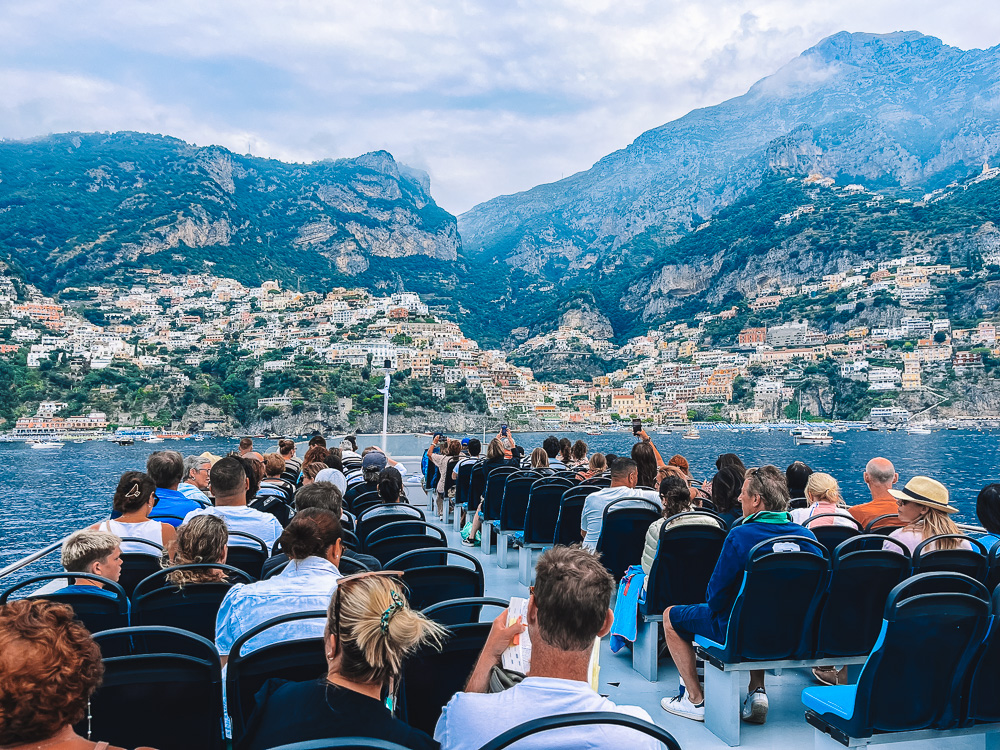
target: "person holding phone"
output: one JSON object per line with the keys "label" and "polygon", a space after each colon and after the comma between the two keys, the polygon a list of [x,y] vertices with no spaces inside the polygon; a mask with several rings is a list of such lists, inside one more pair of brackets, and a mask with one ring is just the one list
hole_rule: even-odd
{"label": "person holding phone", "polygon": [[666,465],[648,434],[642,429],[640,420],[633,420],[633,426],[634,434],[641,440],[632,447],[631,456],[636,463],[638,470],[638,486],[654,489],[658,487],[660,476],[658,472],[658,468]]}

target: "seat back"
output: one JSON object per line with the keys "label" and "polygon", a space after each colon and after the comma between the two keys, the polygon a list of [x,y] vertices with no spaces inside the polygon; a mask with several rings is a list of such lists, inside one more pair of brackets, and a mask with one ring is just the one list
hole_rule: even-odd
{"label": "seat back", "polygon": [[504,488],[499,518],[501,531],[523,531],[528,499],[532,485],[542,476],[538,473],[533,471],[520,471],[507,477]]}
{"label": "seat back", "polygon": [[[102,652],[104,669],[102,683],[90,700],[90,719],[84,719],[74,728],[85,737],[88,732],[114,745],[128,748],[147,745],[163,750],[185,750],[192,747],[192,738],[197,738],[197,745],[212,750],[224,747],[222,720],[223,716],[220,665],[217,651],[211,642],[194,634],[172,628],[129,627],[95,634],[94,638]],[[147,641],[162,645],[166,636],[178,645],[177,649],[110,656],[128,650],[128,644]]]}
{"label": "seat back", "polygon": [[877,517],[869,522],[864,529],[864,533],[872,534],[871,533],[888,535],[900,527],[897,514],[886,514]]}
{"label": "seat back", "polygon": [[[724,521],[709,513],[694,511],[671,517],[661,526],[657,548],[647,581],[647,589],[644,612],[660,614],[669,606],[701,603],[705,601],[708,582],[716,565],[727,534]],[[690,519],[710,518],[710,523],[691,523]],[[676,520],[675,525],[668,525]]]}
{"label": "seat back", "polygon": [[662,516],[662,510],[657,505],[641,497],[624,498],[611,502],[603,511],[601,534],[598,539],[596,550],[601,554],[603,564],[616,579],[620,578],[631,565],[639,563],[644,549],[646,532],[651,524]]}
{"label": "seat back", "polygon": [[349,504],[349,510],[358,517],[367,510],[378,505],[382,504],[382,499],[376,490],[368,490],[356,494],[351,500]]}
{"label": "seat back", "polygon": [[436,490],[438,484],[441,476],[440,470],[436,463],[428,458],[428,464],[425,476],[426,488]]}
{"label": "seat back", "polygon": [[[989,552],[981,542],[961,534],[945,534],[931,537],[920,543],[913,552],[912,566],[915,574],[927,572],[945,572],[962,573],[984,583],[987,581],[989,566]],[[938,542],[944,539],[956,539],[971,545],[972,549],[943,549],[927,550],[932,546],[938,546]]]}
{"label": "seat back", "polygon": [[471,479],[475,470],[481,462],[468,460],[457,467],[456,493],[455,504],[465,505],[470,502],[471,492]]}
{"label": "seat back", "polygon": [[[137,585],[133,594],[131,618],[134,626],[163,626],[176,628],[192,632],[210,641],[214,641],[217,613],[222,600],[234,583],[252,583],[253,579],[245,572],[232,566],[219,564],[187,564],[166,569],[149,576]],[[189,583],[181,587],[167,582],[167,577],[171,572],[179,570],[208,570],[219,569],[225,572],[229,580],[217,582]]]}
{"label": "seat back", "polygon": [[601,475],[593,477],[580,483],[580,486],[589,486],[598,488],[598,489],[610,487],[611,483],[610,477]]}
{"label": "seat back", "polygon": [[[385,566],[389,561],[408,552],[422,549],[425,550],[430,548],[443,549],[447,547],[447,541],[442,532],[440,537],[427,534],[401,534],[388,537],[367,545],[366,553],[377,559],[381,565]],[[440,558],[438,552],[424,557],[428,564],[437,564]],[[403,521],[404,525],[410,525]]]}
{"label": "seat back", "polygon": [[[577,736],[580,727],[594,725],[606,725],[623,727],[653,738],[663,745],[666,750],[681,750],[681,746],[670,733],[655,724],[618,712],[581,712],[560,715],[548,716],[523,723],[499,735],[482,746],[481,750],[502,750],[527,737],[549,730],[572,729]],[[566,740],[561,742],[554,736],[543,743],[530,742],[533,747],[570,747]],[[641,740],[641,735],[637,734],[636,741]],[[642,746],[650,744],[643,741]]]}
{"label": "seat back", "polygon": [[989,565],[987,583],[987,588],[993,592],[1000,583],[1000,540],[992,545],[989,554]]}
{"label": "seat back", "polygon": [[544,543],[549,545],[553,542],[563,494],[574,485],[568,480],[555,477],[550,477],[533,482],[530,488],[524,522],[524,542],[528,544]]}
{"label": "seat back", "polygon": [[[831,553],[831,569],[825,598],[816,619],[816,655],[821,657],[854,656],[871,653],[881,629],[883,612],[889,593],[910,573],[910,557],[908,548],[894,539],[879,535],[856,535],[839,544]],[[892,551],[881,549],[885,542],[895,547]]]}
{"label": "seat back", "polygon": [[774,660],[808,658],[811,651],[814,616],[824,593],[829,569],[829,561],[825,548],[808,538],[796,536],[779,536],[759,542],[748,554],[742,586],[735,600],[728,624],[725,651],[729,660]]}
{"label": "seat back", "polygon": [[515,466],[500,466],[490,471],[486,479],[484,494],[484,520],[489,521],[496,521],[500,519],[500,515],[506,480],[508,476],[519,471]]}
{"label": "seat back", "polygon": [[[362,546],[366,548],[368,536],[379,527],[395,522],[413,520],[420,522],[425,522],[424,512],[417,507],[402,503],[388,503],[371,506],[359,514],[357,521],[357,536],[362,542]],[[414,531],[419,534],[422,529],[420,525],[414,524]]]}
{"label": "seat back", "polygon": [[163,551],[162,546],[148,540],[137,538],[126,537],[121,539],[123,541],[142,545],[149,552],[125,552],[121,553],[122,567],[118,582],[130,598],[136,585],[144,578],[161,569],[160,561]]}
{"label": "seat back", "polygon": [[[988,626],[991,605],[988,593],[982,584],[962,574],[944,573],[923,573],[903,581],[892,590],[886,603],[882,627],[875,647],[859,676],[851,730],[869,734],[873,731],[901,731],[933,728],[945,729],[957,726],[961,718],[962,702],[970,663],[979,652]],[[918,658],[929,654],[934,658]]]}
{"label": "seat back", "polygon": [[469,500],[471,508],[476,508],[482,500],[486,484],[486,479],[485,462],[481,462],[476,465],[471,473],[469,487]]}
{"label": "seat back", "polygon": [[92,633],[126,627],[129,625],[129,602],[125,591],[118,583],[90,573],[52,573],[33,576],[9,587],[0,594],[0,607],[16,592],[46,581],[55,581],[71,579],[84,579],[101,583],[106,594],[98,593],[96,588],[89,586],[78,592],[29,594],[28,598],[43,599],[68,605],[73,611],[76,618]]}
{"label": "seat back", "polygon": [[247,722],[255,706],[254,696],[268,679],[276,678],[298,681],[317,679],[327,673],[325,644],[322,637],[288,640],[263,646],[245,654],[240,653],[243,645],[256,636],[273,627],[292,622],[309,619],[326,619],[326,611],[317,610],[283,615],[269,620],[252,629],[237,639],[229,653],[226,680],[227,706],[232,725],[233,746],[238,744],[244,733]]}
{"label": "seat back", "polygon": [[293,485],[293,486],[297,483],[300,469],[291,469],[287,468],[281,473],[280,478],[283,480]]}
{"label": "seat back", "polygon": [[[843,542],[862,533],[862,527],[853,517],[832,513],[823,513],[807,518],[802,525],[811,530],[820,543],[831,553]],[[819,524],[818,520],[827,518],[835,519],[837,523]]]}
{"label": "seat back", "polygon": [[[404,571],[403,580],[409,591],[409,603],[412,608],[421,610],[431,605],[450,600],[483,596],[485,586],[483,569],[478,559],[461,550],[427,548],[407,552],[387,562],[384,569]],[[429,564],[431,555],[442,561]]]}
{"label": "seat back", "polygon": [[973,667],[970,679],[967,719],[974,722],[1000,722],[1000,702],[997,698],[1000,694],[1000,588],[994,588],[992,598],[992,616],[989,630],[980,652],[973,661]]}
{"label": "seat back", "polygon": [[[248,574],[255,581],[261,578],[263,565],[269,555],[269,551],[265,542],[258,537],[248,533],[229,529],[229,544],[227,550],[227,564],[237,568]],[[233,544],[234,537],[238,540],[246,539],[253,543],[253,547],[246,544]]]}
{"label": "seat back", "polygon": [[292,514],[292,503],[281,494],[276,492],[272,494],[263,494],[261,490],[249,505],[251,508],[274,516],[283,527],[287,526],[290,521]]}
{"label": "seat back", "polygon": [[597,491],[601,488],[593,485],[579,485],[566,490],[562,496],[554,534],[554,543],[564,545],[577,544],[581,542],[581,520],[583,506],[587,495]]}

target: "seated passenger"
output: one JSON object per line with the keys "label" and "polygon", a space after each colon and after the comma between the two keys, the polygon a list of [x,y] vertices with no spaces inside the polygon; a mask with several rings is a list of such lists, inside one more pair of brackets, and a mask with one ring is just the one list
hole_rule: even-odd
{"label": "seated passenger", "polygon": [[577,480],[582,482],[602,475],[607,470],[606,458],[604,454],[598,452],[591,455],[587,464],[575,477]]}
{"label": "seated passenger", "polygon": [[430,446],[427,450],[428,459],[436,465],[439,471],[439,478],[435,488],[437,500],[437,511],[439,518],[444,516],[444,501],[448,487],[446,485],[450,484],[450,475],[459,462],[461,451],[461,442],[457,440],[444,438],[443,448],[440,452],[436,452],[443,437],[439,435],[435,435]]}
{"label": "seated passenger", "polygon": [[[663,624],[667,645],[685,688],[679,696],[661,699],[661,707],[672,714],[704,722],[704,693],[697,676],[693,640],[695,635],[702,635],[724,644],[730,613],[742,582],[748,554],[758,543],[777,536],[794,535],[816,540],[812,532],[792,522],[787,510],[789,499],[785,476],[777,467],[768,465],[757,469],[748,469],[740,496],[745,521],[729,532],[708,585],[705,604],[670,606],[663,612]],[[763,670],[751,671],[748,692],[741,714],[743,720],[760,724],[765,722],[768,710]]]}
{"label": "seated passenger", "polygon": [[602,530],[604,509],[614,501],[625,498],[638,497],[648,500],[660,506],[660,497],[655,491],[636,489],[638,474],[636,462],[630,458],[618,458],[611,467],[611,487],[601,489],[587,496],[583,508],[581,518],[581,534],[583,538],[582,547],[591,550],[595,550]]}
{"label": "seated passenger", "polygon": [[209,478],[212,461],[206,454],[188,456],[184,458],[184,480],[178,485],[178,489],[185,497],[198,503],[204,507],[211,505],[211,500],[207,493],[210,491],[210,485]]}
{"label": "seated passenger", "polygon": [[[122,567],[120,539],[112,533],[87,529],[75,532],[68,537],[62,545],[61,562],[64,569],[70,573],[88,573],[118,583]],[[92,593],[113,598],[118,598],[113,591],[106,590],[101,582],[85,578],[77,578],[69,585],[57,590],[54,594],[75,593]]]}
{"label": "seated passenger", "polygon": [[360,481],[351,481],[352,477],[347,477],[347,489],[344,495],[344,501],[349,507],[353,508],[354,499],[367,492],[377,491],[378,478],[381,472],[387,465],[387,461],[385,455],[379,452],[373,452],[366,455],[362,460],[362,468]]}
{"label": "seated passenger", "polygon": [[[164,491],[156,488],[152,479],[142,472],[130,471],[122,475],[115,492],[113,500],[113,508],[118,517],[92,525],[89,529],[109,532],[120,538],[132,538],[146,540],[166,549],[175,537],[175,528],[171,523],[151,520],[150,516],[159,503],[157,493]],[[122,545],[122,552],[155,555],[160,553],[153,547],[142,543],[124,541]]]}
{"label": "seated passenger", "polygon": [[530,469],[535,471],[540,474],[545,475],[550,475],[555,473],[554,469],[549,466],[549,458],[544,448],[535,448],[530,455]]}
{"label": "seated passenger", "polygon": [[403,481],[401,475],[394,467],[388,466],[380,472],[377,488],[380,502],[383,503],[393,503],[406,502],[406,498],[403,494]]}
{"label": "seated passenger", "polygon": [[298,473],[301,467],[301,461],[296,456],[296,445],[294,440],[285,438],[287,439],[280,439],[278,443],[278,451],[282,458],[285,464],[285,470],[294,473]]}
{"label": "seated passenger", "polygon": [[[506,610],[497,617],[464,692],[457,693],[444,708],[435,730],[435,738],[444,750],[474,750],[511,728],[533,719],[570,713],[612,711],[651,721],[645,710],[634,706],[619,706],[598,694],[590,685],[589,665],[595,641],[609,632],[614,618],[609,608],[614,582],[596,555],[577,547],[556,546],[545,551],[538,560],[535,585],[528,601],[526,626],[531,643],[530,667],[524,681],[500,693],[488,694],[490,670],[501,663],[501,655],[525,628],[519,621],[508,627]],[[605,725],[594,725],[547,731],[544,742],[525,741],[516,747],[575,748],[623,748],[645,750],[660,747],[652,738],[621,727]]]}
{"label": "seated passenger", "polygon": [[805,488],[806,507],[793,509],[791,513],[793,522],[803,526],[808,519],[824,514],[835,514],[846,517],[845,519],[833,518],[821,518],[814,524],[810,524],[810,528],[826,525],[835,525],[856,527],[844,501],[841,495],[839,486],[835,478],[829,474],[821,472],[815,472],[809,475]]}
{"label": "seated passenger", "polygon": [[[675,467],[668,467],[678,473],[668,473],[660,483],[658,490],[663,509],[662,517],[651,523],[646,533],[644,549],[641,560],[641,566],[644,574],[648,577],[656,552],[662,527],[673,516],[696,509],[701,505],[696,501],[692,501],[687,482]],[[668,524],[668,528],[678,525],[695,524],[705,524],[718,526],[717,522],[707,515],[697,515],[676,519]]]}
{"label": "seated passenger", "polygon": [[[899,480],[893,465],[888,459],[877,457],[869,461],[863,474],[863,478],[871,494],[871,501],[850,507],[849,512],[864,528],[878,518],[897,514],[896,500],[891,493],[893,485]],[[886,519],[879,522],[879,526],[902,526],[903,522],[896,517]]]}
{"label": "seated passenger", "polygon": [[989,550],[1000,541],[1000,483],[991,483],[983,488],[978,494],[977,499],[976,512],[979,522],[985,529],[987,534],[978,538]]}
{"label": "seated passenger", "polygon": [[185,476],[184,469],[184,460],[180,452],[169,450],[153,452],[147,459],[146,473],[155,484],[157,499],[156,507],[150,517],[172,516],[164,520],[171,526],[179,526],[186,514],[201,507],[201,503],[186,497],[178,488]]}
{"label": "seated passenger", "polygon": [[[959,510],[949,504],[949,492],[941,483],[924,476],[918,476],[911,479],[902,490],[889,489],[890,494],[897,500],[899,520],[906,525],[890,534],[890,538],[895,539],[903,544],[913,553],[919,544],[930,537],[945,534],[961,534],[961,531],[949,516]],[[972,545],[967,541],[950,538],[931,544],[922,551],[929,552],[939,549],[972,549]],[[885,542],[884,549],[899,549],[895,545]]]}
{"label": "seated passenger", "polygon": [[341,470],[327,466],[327,468],[323,469],[313,477],[315,482],[324,482],[332,484],[340,491],[342,499],[347,487],[346,478]]}
{"label": "seated passenger", "polygon": [[[194,517],[177,529],[177,536],[169,551],[173,553],[172,562],[163,561],[164,567],[169,567],[192,564],[226,563],[228,551],[228,529],[223,519],[213,515],[200,515]],[[168,582],[180,588],[187,584],[225,582],[227,578],[225,571],[221,569],[202,568],[174,571],[165,576]]]}
{"label": "seated passenger", "polygon": [[730,528],[742,515],[740,496],[745,477],[745,469],[740,466],[732,465],[724,465],[718,472],[711,482],[711,499],[716,511]]}
{"label": "seated passenger", "polygon": [[399,681],[404,660],[424,644],[440,645],[448,631],[407,606],[405,586],[389,576],[364,574],[342,578],[329,604],[325,631],[327,674],[318,680],[299,682],[271,679],[256,693],[257,707],[250,719],[240,750],[263,750],[288,743],[352,736],[370,737],[390,741],[415,750],[431,750],[438,746],[430,737],[393,716],[382,699],[382,695],[393,693]]}
{"label": "seated passenger", "polygon": [[277,495],[290,500],[295,488],[287,481],[280,477],[285,469],[285,461],[278,453],[269,453],[264,455],[263,465],[264,469],[264,476],[255,497],[261,497],[267,495]]}
{"label": "seated passenger", "polygon": [[[325,609],[341,575],[338,568],[342,553],[342,531],[339,517],[330,511],[313,508],[298,513],[281,535],[279,542],[281,551],[289,556],[289,563],[281,573],[268,579],[250,584],[237,584],[230,589],[220,606],[216,623],[216,644],[224,665],[233,645],[240,636],[266,621],[282,614]],[[250,640],[245,646],[250,651],[272,643],[318,635],[321,631],[315,621],[303,620],[275,627]]]}
{"label": "seated passenger", "polygon": [[[482,487],[485,488],[485,483],[490,471],[500,467],[509,465],[509,460],[506,455],[501,438],[499,436],[492,439],[487,447],[486,460],[477,471],[482,472]],[[478,499],[478,507],[470,522],[465,525],[461,532],[463,546],[474,546],[480,539],[483,517],[483,501],[481,497],[472,499],[475,503]]]}
{"label": "seated passenger", "polygon": [[0,608],[0,702],[0,745],[7,750],[32,750],[43,747],[49,750],[122,750],[102,742],[93,742],[77,735],[72,726],[86,719],[90,697],[101,683],[104,669],[98,646],[68,606],[40,599],[23,599],[8,602]]}
{"label": "seated passenger", "polygon": [[[323,462],[315,461],[303,465],[300,476],[301,481],[299,486],[307,486],[316,481],[319,474],[324,471],[333,471]],[[346,488],[346,479],[345,481],[345,490]]]}
{"label": "seated passenger", "polygon": [[[198,515],[209,514],[222,517],[230,531],[238,531],[250,534],[262,540],[269,551],[282,532],[282,526],[274,516],[247,506],[247,494],[250,484],[244,465],[245,459],[229,456],[218,461],[211,469],[211,483],[216,504],[214,507],[195,510],[185,516],[185,523]],[[255,541],[234,535],[229,543],[235,546],[257,546]]]}
{"label": "seated passenger", "polygon": [[805,508],[808,501],[805,491],[806,485],[813,472],[812,468],[801,461],[795,461],[787,467],[785,474],[789,492],[790,502],[789,509],[795,509]]}
{"label": "seated passenger", "polygon": [[581,439],[577,439],[572,445],[570,453],[570,461],[567,465],[568,469],[586,470],[588,466],[588,444]]}

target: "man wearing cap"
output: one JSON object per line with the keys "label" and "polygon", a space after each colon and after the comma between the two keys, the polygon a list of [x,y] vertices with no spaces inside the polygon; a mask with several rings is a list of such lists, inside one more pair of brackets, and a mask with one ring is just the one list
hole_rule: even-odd
{"label": "man wearing cap", "polygon": [[[876,519],[882,516],[891,515],[895,516],[897,512],[896,501],[892,494],[892,487],[899,479],[893,465],[888,459],[877,457],[870,460],[867,464],[863,475],[872,497],[871,501],[848,508],[852,516],[863,528]],[[879,527],[888,526],[896,527],[904,525],[902,521],[897,518],[887,518],[879,522]]]}
{"label": "man wearing cap", "polygon": [[[958,509],[950,504],[949,492],[943,484],[926,476],[918,476],[911,479],[902,490],[889,489],[898,506],[898,516],[904,527],[891,533],[890,538],[904,544],[912,554],[922,542],[932,537],[947,534],[962,534],[960,530],[950,517]],[[939,549],[973,549],[969,542],[956,539],[945,539],[928,546],[923,551],[929,552]],[[898,551],[898,546],[886,541],[883,548],[892,551]]]}

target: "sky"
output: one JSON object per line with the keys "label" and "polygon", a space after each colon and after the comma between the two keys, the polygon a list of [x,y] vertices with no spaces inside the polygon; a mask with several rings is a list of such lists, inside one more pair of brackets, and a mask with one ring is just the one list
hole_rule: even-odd
{"label": "sky", "polygon": [[435,201],[455,215],[497,195],[517,192],[585,170],[604,155],[624,147],[645,130],[738,95],[823,38],[841,30],[883,33],[914,29],[966,50],[1000,45],[1000,13],[984,0],[705,0],[694,2],[619,0],[349,0],[0,0],[0,139],[24,139],[57,132],[133,130],[171,135],[199,145],[218,144],[234,151],[290,161],[351,157],[382,148],[398,160],[428,172]]}

